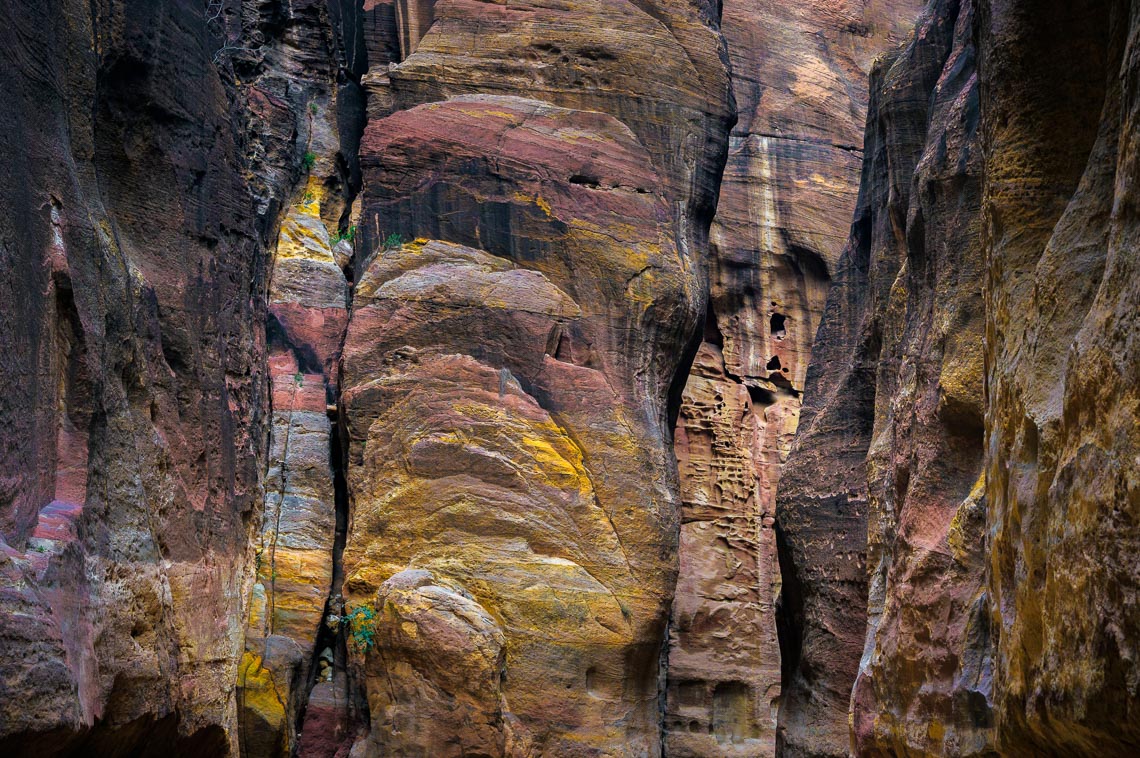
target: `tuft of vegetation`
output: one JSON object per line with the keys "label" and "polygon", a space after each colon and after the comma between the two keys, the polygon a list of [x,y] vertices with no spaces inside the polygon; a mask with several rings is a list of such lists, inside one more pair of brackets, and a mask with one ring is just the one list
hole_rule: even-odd
{"label": "tuft of vegetation", "polygon": [[299,387],[303,386],[304,378],[302,372],[297,372],[294,376],[295,383]]}
{"label": "tuft of vegetation", "polygon": [[385,251],[393,250],[402,246],[404,242],[402,235],[395,233],[387,235],[382,246]]}
{"label": "tuft of vegetation", "polygon": [[333,245],[335,245],[342,241],[346,241],[350,243],[354,242],[357,228],[356,225],[351,225],[341,232],[334,234],[331,241]]}
{"label": "tuft of vegetation", "polygon": [[311,171],[315,164],[316,158],[316,154],[308,150],[304,155],[302,161],[302,168],[306,171]]}
{"label": "tuft of vegetation", "polygon": [[370,605],[363,604],[356,607],[350,612],[340,618],[341,622],[348,624],[352,639],[357,648],[365,653],[375,645],[375,623],[376,613]]}
{"label": "tuft of vegetation", "polygon": [[311,114],[316,115],[318,112],[318,105],[314,102],[309,104],[309,110]]}

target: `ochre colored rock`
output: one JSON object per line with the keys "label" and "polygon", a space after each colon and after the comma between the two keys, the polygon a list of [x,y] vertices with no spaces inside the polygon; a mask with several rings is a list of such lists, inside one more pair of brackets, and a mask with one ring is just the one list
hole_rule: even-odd
{"label": "ochre colored rock", "polygon": [[[699,270],[678,248],[670,210],[648,152],[628,129],[611,116],[510,97],[482,95],[421,106],[370,124],[361,148],[366,179],[362,225],[374,252],[361,263],[344,354],[342,396],[349,443],[348,482],[354,511],[344,560],[349,615],[371,605],[376,615],[375,648],[356,648],[355,669],[368,693],[372,723],[365,754],[410,751],[438,720],[470,726],[434,734],[430,754],[638,755],[659,753],[656,704],[658,654],[676,571],[677,495],[665,405],[682,347],[698,323]],[[456,679],[454,654],[484,672],[469,682],[460,706],[442,696]],[[395,232],[417,240],[376,247]],[[424,640],[402,628],[408,622],[424,630]]]}
{"label": "ochre colored rock", "polygon": [[992,2],[983,3],[980,55],[984,101],[986,286],[986,491],[991,622],[996,643],[994,686],[998,748],[1009,755],[1049,752],[1088,755],[1132,755],[1140,748],[1140,666],[1140,616],[1135,595],[1140,573],[1140,435],[1138,417],[1140,259],[1136,252],[1140,217],[1136,211],[1138,72],[1137,9],[1124,2]]}

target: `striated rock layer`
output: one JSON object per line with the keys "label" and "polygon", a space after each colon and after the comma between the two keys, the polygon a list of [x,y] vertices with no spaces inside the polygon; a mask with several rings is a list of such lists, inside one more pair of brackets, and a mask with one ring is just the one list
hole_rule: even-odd
{"label": "striated rock layer", "polygon": [[341,377],[351,522],[344,554],[346,609],[352,675],[366,696],[370,724],[355,748],[364,755],[661,755],[658,694],[661,646],[676,577],[678,496],[670,419],[706,299],[703,258],[731,116],[722,42],[709,9],[659,2],[647,10],[622,2],[493,6],[450,1],[434,5],[434,23],[401,64],[368,75],[370,122],[360,149],[363,169],[362,241]]}
{"label": "striated rock layer", "polygon": [[1136,204],[1137,153],[1140,8],[1129,2],[991,2],[982,4],[979,44],[984,108],[986,280],[986,487],[991,621],[996,642],[994,703],[1000,750],[1012,754],[1052,751],[1074,754],[1134,754],[1140,747],[1140,612],[1135,591],[1140,577],[1140,432],[1138,426],[1140,259],[1136,252],[1140,218]]}
{"label": "striated rock layer", "polygon": [[[876,67],[859,209],[813,353],[802,423],[784,476],[777,514],[788,603],[782,630],[817,721],[832,724],[830,739],[813,741],[808,728],[797,745],[786,722],[785,752],[846,754],[846,714],[856,754],[1133,754],[1137,748],[1136,605],[1136,448],[1136,257],[1127,239],[1132,224],[1131,103],[1137,14],[1127,3],[934,2],[929,5],[909,46]],[[866,639],[861,659],[855,644],[864,630],[850,609],[867,592]],[[867,560],[868,590],[858,571],[838,572],[834,554],[842,547],[856,570]],[[841,699],[853,682],[849,711]]]}
{"label": "striated rock layer", "polygon": [[261,286],[262,256],[253,203],[242,169],[244,145],[236,106],[211,60],[216,47],[199,3],[171,1],[5,3],[0,9],[0,71],[6,91],[0,137],[7,163],[0,187],[0,286],[3,389],[0,401],[0,710],[0,752],[9,755],[221,754],[236,751],[234,684],[240,656],[249,541],[260,507],[265,418]]}
{"label": "striated rock layer", "polygon": [[911,29],[919,1],[775,3],[726,1],[721,25],[730,53],[739,119],[733,131],[710,244],[710,298],[703,343],[687,385],[678,422],[675,445],[682,485],[681,571],[670,629],[666,731],[670,755],[704,756],[773,754],[780,694],[780,658],[774,611],[780,588],[773,523],[779,474],[795,432],[811,344],[854,208],[862,151],[868,73],[874,56],[898,43]]}
{"label": "striated rock layer", "polygon": [[801,424],[782,482],[777,515],[785,577],[783,619],[788,694],[780,726],[784,754],[981,754],[991,749],[989,637],[983,585],[985,500],[982,487],[982,338],[984,318],[981,287],[979,106],[973,47],[973,12],[970,0],[933,0],[923,12],[908,45],[878,61],[872,75],[864,167],[857,210],[813,351]]}

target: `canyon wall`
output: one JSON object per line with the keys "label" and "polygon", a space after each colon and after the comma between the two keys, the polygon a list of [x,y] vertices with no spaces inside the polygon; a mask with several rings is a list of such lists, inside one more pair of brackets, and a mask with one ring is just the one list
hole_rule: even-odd
{"label": "canyon wall", "polygon": [[6,89],[1,140],[7,164],[0,188],[0,290],[4,388],[0,409],[0,747],[4,754],[154,754],[158,751],[235,753],[234,684],[240,655],[249,541],[260,510],[265,410],[261,240],[243,167],[245,146],[233,95],[214,69],[215,45],[197,3],[150,1],[5,3],[0,10],[0,70]]}
{"label": "canyon wall", "polygon": [[468,2],[436,3],[427,34],[401,43],[412,55],[367,77],[370,119],[361,147],[363,190],[356,278],[341,380],[351,518],[344,555],[346,617],[351,618],[350,671],[365,693],[369,722],[358,748],[365,755],[660,755],[658,696],[660,653],[677,570],[678,490],[670,433],[676,398],[705,306],[705,250],[732,114],[724,49],[711,7],[673,3],[588,2],[569,5],[539,1],[492,7]]}
{"label": "canyon wall", "polygon": [[1010,754],[1049,751],[1077,754],[1134,754],[1140,747],[1140,669],[1137,665],[1140,617],[1136,593],[1140,571],[1140,436],[1138,417],[1140,259],[1136,236],[1140,223],[1136,202],[1140,7],[1128,2],[991,2],[984,3],[979,30],[985,183],[983,211],[986,258],[986,481],[990,614],[994,640],[994,709],[1000,749]]}
{"label": "canyon wall", "polygon": [[[787,662],[780,738],[784,754],[1131,754],[1139,743],[1131,725],[1139,692],[1132,662],[1137,611],[1129,590],[1136,582],[1136,457],[1135,252],[1127,244],[1132,221],[1129,107],[1137,13],[1126,3],[1036,3],[931,1],[907,47],[879,62],[872,78],[866,156],[858,210],[814,347],[801,423],[782,481],[776,514],[784,579],[781,625]],[[867,616],[852,612],[865,597]]]}
{"label": "canyon wall", "polygon": [[0,373],[0,753],[17,755],[634,756],[1131,754],[1137,750],[1140,470],[1133,134],[1140,11],[1124,0],[891,0],[792,3],[691,0],[30,0],[0,8],[0,141],[9,160],[0,225]]}
{"label": "canyon wall", "polygon": [[703,340],[683,395],[675,442],[682,492],[681,567],[670,627],[666,732],[670,756],[770,755],[775,751],[776,715],[780,700],[780,658],[775,616],[780,579],[773,525],[779,475],[796,429],[811,345],[854,209],[862,156],[868,73],[875,56],[898,45],[909,34],[921,3],[917,1],[796,3],[725,1],[721,25],[730,56],[738,119],[732,135],[709,247],[710,295]]}
{"label": "canyon wall", "polygon": [[[939,645],[922,643],[919,651],[899,649],[898,621],[884,603],[897,592],[919,593],[944,580],[945,567],[936,564],[924,577],[918,565],[951,557],[945,541],[948,518],[980,474],[980,459],[974,460],[974,476],[962,488],[956,463],[947,458],[959,429],[944,434],[938,415],[942,402],[942,353],[955,348],[955,317],[966,330],[960,346],[970,349],[970,328],[980,332],[967,301],[959,311],[954,302],[936,321],[934,307],[981,282],[969,279],[971,223],[977,224],[977,189],[971,210],[970,166],[972,142],[966,120],[973,70],[968,15],[955,0],[929,3],[907,45],[880,59],[873,71],[862,180],[852,230],[834,278],[808,372],[805,404],[776,505],[784,583],[781,615],[786,694],[780,724],[782,750],[789,755],[847,755],[849,740],[848,702],[867,640],[861,691],[873,700],[874,671]],[[958,401],[966,417],[981,391],[979,365],[974,377],[958,375]],[[925,634],[941,634],[945,629],[925,629],[931,619],[920,614],[911,621]],[[965,439],[961,454],[980,456],[980,439]],[[952,661],[942,660],[938,673],[954,674]],[[948,365],[968,357],[955,351],[947,355]],[[882,715],[877,704],[869,701],[868,718]],[[956,276],[961,259],[967,271],[962,284]],[[959,214],[943,220],[944,204]],[[914,670],[914,679],[921,683],[927,671]],[[915,630],[902,629],[903,646]],[[914,492],[906,485],[914,467]],[[946,600],[935,588],[933,602]],[[886,686],[902,686],[894,675]],[[949,475],[930,460],[945,464]],[[927,221],[930,209],[940,216]]]}

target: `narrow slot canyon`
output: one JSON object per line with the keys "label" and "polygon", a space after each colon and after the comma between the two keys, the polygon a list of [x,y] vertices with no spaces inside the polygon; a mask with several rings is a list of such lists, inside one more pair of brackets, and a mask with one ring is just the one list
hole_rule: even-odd
{"label": "narrow slot canyon", "polygon": [[10,158],[0,225],[0,537],[0,754],[18,756],[242,756],[246,758],[722,758],[880,756],[1130,756],[1139,751],[1140,546],[1138,268],[1134,146],[1140,7],[1129,0],[504,0],[44,0],[0,6],[0,145]]}

